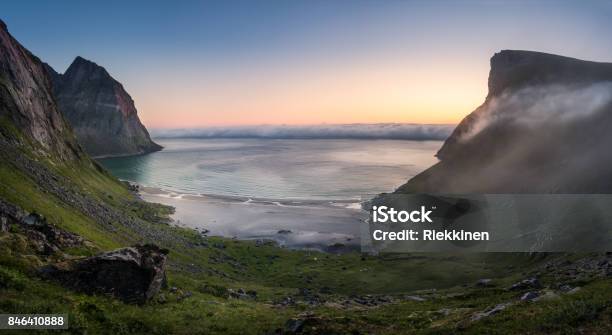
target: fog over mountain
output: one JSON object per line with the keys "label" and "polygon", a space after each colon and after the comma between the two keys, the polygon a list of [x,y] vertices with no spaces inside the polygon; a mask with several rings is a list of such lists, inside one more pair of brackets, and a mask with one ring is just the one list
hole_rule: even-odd
{"label": "fog over mountain", "polygon": [[252,138],[285,139],[387,139],[410,140],[444,140],[450,135],[455,126],[448,125],[410,124],[388,123],[386,124],[348,124],[326,125],[306,125],[302,126],[290,125],[271,125],[197,128],[185,129],[151,129],[151,135],[155,138]]}
{"label": "fog over mountain", "polygon": [[609,130],[612,126],[612,63],[596,63],[536,52],[506,50],[493,55],[489,78],[489,93],[484,103],[460,123],[438,152],[440,162],[415,177],[398,189],[399,193],[425,192],[434,193],[612,193],[612,151],[608,148],[612,142],[612,134]]}

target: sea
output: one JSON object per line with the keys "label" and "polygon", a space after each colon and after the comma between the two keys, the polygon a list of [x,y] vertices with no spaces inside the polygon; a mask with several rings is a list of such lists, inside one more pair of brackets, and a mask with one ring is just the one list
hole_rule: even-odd
{"label": "sea", "polygon": [[161,151],[139,156],[99,159],[100,163],[116,177],[141,185],[141,197],[146,200],[174,206],[176,211],[173,217],[175,224],[196,229],[207,234],[243,239],[273,240],[285,247],[309,249],[350,248],[359,245],[362,223],[367,217],[360,204],[383,192],[391,192],[412,177],[438,161],[434,154],[443,145],[441,141],[345,139],[167,139],[153,139],[165,148]]}

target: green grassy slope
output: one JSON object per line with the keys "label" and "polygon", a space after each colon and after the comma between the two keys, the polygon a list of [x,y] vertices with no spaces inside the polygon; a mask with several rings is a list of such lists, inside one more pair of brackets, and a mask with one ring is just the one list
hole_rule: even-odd
{"label": "green grassy slope", "polygon": [[[0,165],[0,197],[46,216],[49,222],[85,237],[91,244],[79,250],[68,250],[66,255],[47,258],[35,254],[19,231],[0,234],[0,312],[22,313],[65,312],[70,315],[70,333],[146,333],[163,334],[262,333],[282,327],[288,319],[305,314],[321,329],[343,333],[358,331],[362,333],[444,333],[457,330],[479,333],[502,333],[506,331],[545,333],[550,331],[567,332],[576,323],[595,330],[608,329],[611,297],[610,280],[586,281],[581,293],[549,302],[521,303],[496,316],[477,322],[469,322],[470,315],[492,305],[517,298],[521,292],[510,292],[503,289],[551,257],[531,257],[527,255],[475,254],[454,256],[434,254],[363,256],[357,253],[338,255],[289,250],[269,245],[258,245],[253,241],[242,241],[200,236],[197,232],[141,219],[147,214],[168,215],[169,208],[139,201],[125,186],[110,176],[82,162],[59,168],[43,162],[45,167],[70,181],[66,188],[74,189],[81,196],[93,198],[134,221],[131,225],[113,224],[112,229],[79,211],[56,196],[40,189],[36,182],[4,160]],[[145,306],[128,305],[106,297],[81,295],[35,277],[35,269],[44,263],[128,245],[138,242],[154,242],[170,249],[168,276],[171,289],[165,290],[158,299]],[[390,300],[370,306],[356,303],[354,297],[367,295],[380,296]],[[240,289],[257,291],[256,299],[232,299],[230,292]],[[497,278],[495,288],[477,288],[472,285],[479,278]],[[405,298],[406,294],[422,296],[427,301],[415,301]],[[528,322],[516,321],[517,317],[528,318]],[[314,292],[315,300],[304,289]],[[282,303],[289,298],[296,303]]]}

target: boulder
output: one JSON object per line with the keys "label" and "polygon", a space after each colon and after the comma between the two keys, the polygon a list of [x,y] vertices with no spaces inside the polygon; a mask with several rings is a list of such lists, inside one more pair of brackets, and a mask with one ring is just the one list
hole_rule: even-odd
{"label": "boulder", "polygon": [[27,237],[30,244],[38,254],[50,255],[62,249],[83,245],[84,239],[80,236],[63,230],[47,222],[46,218],[42,215],[35,212],[29,213],[14,204],[0,200],[0,231],[9,231],[10,225],[16,225],[19,231]]}
{"label": "boulder", "polygon": [[146,302],[156,295],[165,283],[165,270],[168,250],[151,244],[147,244],[119,249],[88,258],[58,263],[44,267],[40,272],[43,277],[58,282],[64,286],[88,294],[104,294],[112,296],[125,302],[141,304]]}
{"label": "boulder", "polygon": [[521,296],[520,300],[523,301],[535,301],[540,295],[539,293],[534,291],[529,291],[531,292],[526,292],[525,294]]}
{"label": "boulder", "polygon": [[471,317],[471,321],[477,321],[482,319],[499,313],[504,310],[508,307],[512,305],[513,304],[509,302],[507,303],[501,303],[496,305],[481,312],[476,313]]}
{"label": "boulder", "polygon": [[6,217],[2,216],[0,218],[0,232],[8,232],[9,228],[8,224],[8,220]]}
{"label": "boulder", "polygon": [[314,333],[319,334],[326,334],[330,333],[320,326],[322,326],[323,319],[314,315],[313,313],[309,312],[304,312],[296,317],[286,321],[284,329],[281,333],[284,334]]}
{"label": "boulder", "polygon": [[538,279],[534,277],[532,277],[520,281],[512,285],[509,289],[510,291],[529,289],[538,289],[542,287]]}

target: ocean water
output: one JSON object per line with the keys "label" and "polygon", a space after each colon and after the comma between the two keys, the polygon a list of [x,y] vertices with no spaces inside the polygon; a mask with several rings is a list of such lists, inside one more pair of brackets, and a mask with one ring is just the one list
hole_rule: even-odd
{"label": "ocean water", "polygon": [[290,140],[268,139],[171,139],[173,140],[155,140],[164,147],[163,151],[141,156],[106,159],[99,161],[117,177],[149,186],[180,193],[279,199],[338,200],[367,198],[382,192],[391,191],[419,172],[436,162],[434,155],[441,143],[437,141],[369,140]]}
{"label": "ocean water", "polygon": [[155,139],[165,149],[161,151],[141,156],[100,159],[101,163],[118,178],[135,182],[143,186],[142,195],[146,200],[168,204],[176,208],[175,220],[179,225],[208,230],[209,234],[243,238],[270,238],[290,247],[321,248],[334,243],[353,245],[359,242],[360,224],[365,218],[358,204],[382,192],[390,192],[418,173],[436,162],[435,153],[441,145],[440,141],[377,140],[341,140],[229,139]]}

